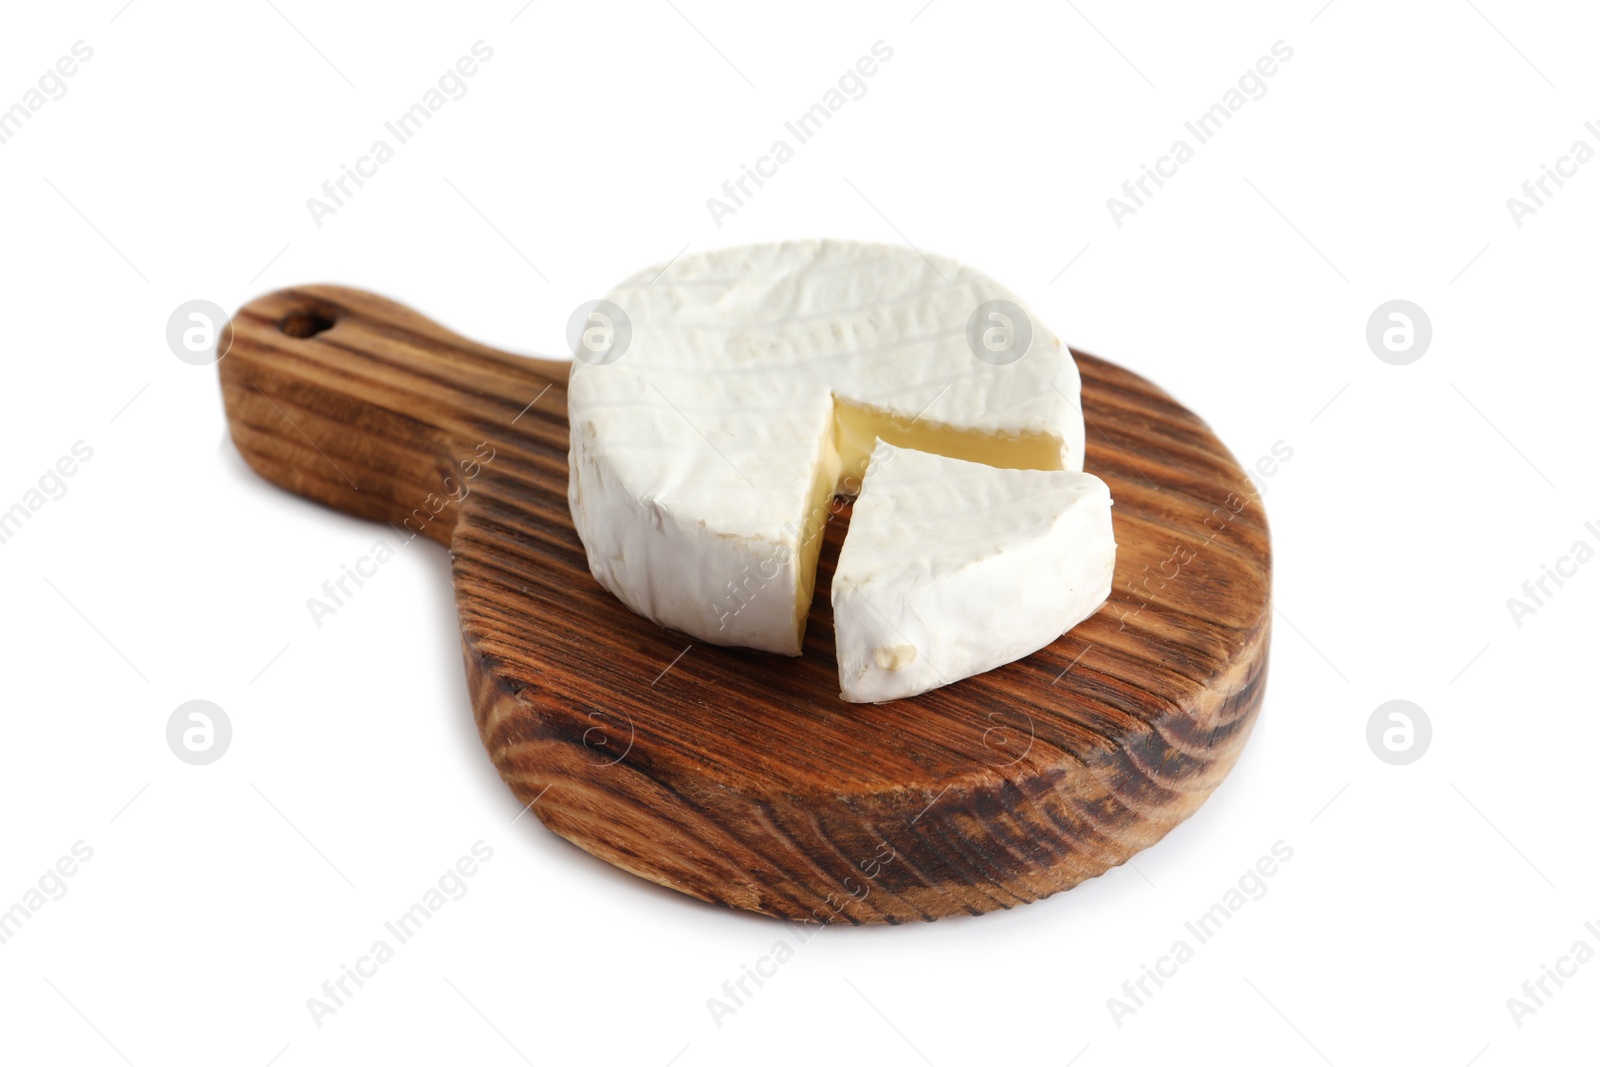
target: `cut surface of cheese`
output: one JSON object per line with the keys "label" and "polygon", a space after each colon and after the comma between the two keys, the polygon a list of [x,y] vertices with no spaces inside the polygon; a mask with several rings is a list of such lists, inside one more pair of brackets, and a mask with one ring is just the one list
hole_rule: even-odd
{"label": "cut surface of cheese", "polygon": [[1099,608],[1111,590],[1115,551],[1109,488],[1099,478],[1082,472],[1003,469],[879,443],[874,451],[833,578],[832,595],[841,695],[848,701],[878,702],[911,696],[1001,666],[1044,647]]}
{"label": "cut surface of cheese", "polygon": [[[691,255],[629,278],[605,297],[627,317],[628,346],[610,361],[574,361],[568,393],[571,433],[569,506],[595,578],[636,613],[707,642],[799,655],[813,589],[816,561],[833,494],[858,490],[875,439],[997,466],[1081,470],[1084,438],[1078,371],[1068,350],[1018,298],[996,282],[951,260],[908,249],[838,240],[756,245]],[[980,358],[969,338],[978,319],[1032,335],[1025,352],[1002,361]],[[1022,313],[998,319],[986,308],[1000,300]]]}

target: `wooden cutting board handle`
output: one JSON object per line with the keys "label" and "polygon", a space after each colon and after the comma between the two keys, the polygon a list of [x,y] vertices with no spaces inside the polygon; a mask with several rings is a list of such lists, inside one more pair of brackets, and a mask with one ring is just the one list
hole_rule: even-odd
{"label": "wooden cutting board handle", "polygon": [[827,524],[803,655],[796,658],[702,645],[631,613],[594,581],[568,509],[567,364],[514,357],[467,340],[388,300],[352,290],[313,285],[270,294],[243,307],[222,337],[221,382],[233,439],[254,470],[288,491],[447,545],[473,714],[488,755],[517,797],[544,825],[606,862],[699,899],[807,923],[894,923],[992,911],[1043,898],[1125,862],[1196,810],[1237,760],[1263,701],[1270,633],[1271,552],[1266,516],[1245,472],[1203,421],[1149,382],[1107,361],[1076,351],[1088,431],[1086,468],[1111,486],[1118,551],[1112,595],[1099,612],[1032,656],[917,697],[875,706],[839,700],[829,590],[849,508]]}
{"label": "wooden cutting board handle", "polygon": [[457,335],[402,305],[362,291],[330,286],[306,286],[270,293],[240,308],[221,339],[219,372],[235,444],[253,468],[278,486],[354,515],[395,524],[447,545],[459,514],[457,487],[468,481],[460,464],[479,462],[478,444],[487,441],[497,452],[534,424],[525,409],[533,401],[564,417],[568,363],[511,356]]}

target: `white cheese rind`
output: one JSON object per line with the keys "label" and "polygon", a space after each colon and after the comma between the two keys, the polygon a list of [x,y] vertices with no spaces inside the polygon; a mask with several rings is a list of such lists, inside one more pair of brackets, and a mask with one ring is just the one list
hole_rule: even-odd
{"label": "white cheese rind", "polygon": [[[1064,346],[1013,292],[953,261],[908,249],[849,242],[813,241],[744,247],[694,255],[638,273],[605,297],[628,315],[632,340],[619,359],[604,366],[575,361],[568,390],[571,433],[569,504],[594,577],[635,612],[704,641],[799,655],[821,526],[835,482],[852,491],[864,472],[870,438],[857,421],[839,435],[834,400],[881,423],[875,433],[919,447],[1029,465],[1081,469],[1084,439],[1077,368]],[[1033,329],[1032,347],[1020,361],[998,366],[975,357],[967,342],[967,322],[980,304],[997,298],[1023,306]]]}
{"label": "white cheese rind", "polygon": [[911,696],[997,667],[1038,651],[1094,612],[1110,593],[1115,556],[1109,488],[1098,477],[1080,472],[1000,469],[878,443],[833,577],[832,594],[841,695],[847,701],[878,702]]}

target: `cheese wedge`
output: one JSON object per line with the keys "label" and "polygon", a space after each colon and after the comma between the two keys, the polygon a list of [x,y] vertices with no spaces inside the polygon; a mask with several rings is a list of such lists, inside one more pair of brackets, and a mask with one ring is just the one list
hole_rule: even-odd
{"label": "cheese wedge", "polygon": [[[1079,375],[1069,352],[1020,299],[997,283],[953,261],[909,249],[851,242],[813,241],[751,246],[692,255],[636,274],[605,297],[626,316],[627,348],[606,361],[575,361],[568,390],[571,435],[569,506],[596,580],[638,614],[707,642],[799,655],[813,590],[817,555],[834,491],[857,492],[874,440],[1007,468],[1082,469],[1084,440]],[[1026,354],[1007,362],[981,358],[968,338],[979,327],[1032,333]],[[999,318],[984,309],[993,300],[1008,301],[1022,313]]]}
{"label": "cheese wedge", "polygon": [[1110,593],[1115,555],[1109,488],[1098,477],[1080,472],[1002,469],[880,443],[874,451],[833,579],[832,594],[841,695],[847,701],[878,702],[911,696],[992,669],[1035,652],[1096,611]]}

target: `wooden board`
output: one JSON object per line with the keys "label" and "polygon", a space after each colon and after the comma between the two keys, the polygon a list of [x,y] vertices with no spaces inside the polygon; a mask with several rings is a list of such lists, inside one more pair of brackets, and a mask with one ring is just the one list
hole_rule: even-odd
{"label": "wooden board", "polygon": [[[501,776],[546,826],[611,864],[701,899],[795,921],[889,923],[986,912],[1044,898],[1123,862],[1194,812],[1237,760],[1262,701],[1270,627],[1270,538],[1258,497],[1233,457],[1198,418],[1145,380],[1108,362],[1078,352],[1088,430],[1087,469],[1110,483],[1119,546],[1113,595],[1097,614],[1027,659],[909,700],[863,706],[839,700],[828,589],[849,512],[830,522],[802,658],[701,645],[631,613],[593,580],[567,510],[566,365],[511,356],[468,341],[389,301],[350,289],[307,287],[270,294],[243,307],[224,336],[220,375],[232,436],[253,469],[287,490],[449,546],[469,685],[480,735]],[[383,707],[357,709],[379,722]]]}

